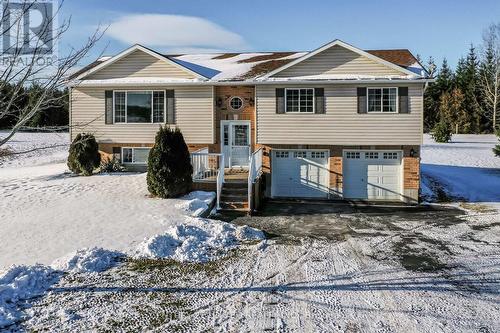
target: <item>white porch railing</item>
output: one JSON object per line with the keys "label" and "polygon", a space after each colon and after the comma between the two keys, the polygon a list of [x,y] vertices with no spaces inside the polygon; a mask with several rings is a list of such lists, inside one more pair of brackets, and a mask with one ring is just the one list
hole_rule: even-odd
{"label": "white porch railing", "polygon": [[217,194],[216,192],[217,198],[216,205],[216,209],[219,210],[221,209],[220,204],[220,198],[224,181],[224,154],[220,154],[219,169],[217,176],[217,185],[216,183],[217,189]]}
{"label": "white porch railing", "polygon": [[201,182],[205,181],[210,182],[215,181],[217,184],[217,209],[220,209],[220,197],[224,180],[224,155],[219,153],[209,153],[208,148],[204,148],[191,153],[191,162],[193,169],[192,178],[194,182]]}
{"label": "white porch railing", "polygon": [[249,163],[248,184],[248,206],[250,210],[253,210],[253,185],[259,176],[262,172],[262,166],[263,150],[264,149],[260,148],[251,154]]}

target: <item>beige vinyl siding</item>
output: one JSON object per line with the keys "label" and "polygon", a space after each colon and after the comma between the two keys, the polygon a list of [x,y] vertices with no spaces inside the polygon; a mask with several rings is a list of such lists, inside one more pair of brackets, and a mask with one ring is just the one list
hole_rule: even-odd
{"label": "beige vinyl siding", "polygon": [[194,75],[179,67],[173,64],[170,64],[146,53],[140,50],[136,50],[130,54],[105,67],[85,78],[88,79],[110,79],[130,77],[157,77],[180,78],[191,79],[196,77]]}
{"label": "beige vinyl siding", "polygon": [[[113,88],[100,88],[80,87],[72,89],[71,103],[72,107],[71,112],[72,138],[81,132],[89,132],[94,133],[98,141],[104,143],[152,143],[160,124],[105,124],[105,90],[113,90]],[[192,144],[200,143],[204,144],[213,142],[213,103],[212,86],[199,86],[197,87],[182,87],[154,88],[156,90],[175,89],[175,114],[176,124],[181,130],[187,143]],[[148,90],[148,88],[138,87],[135,90]],[[124,90],[117,88],[114,90]],[[127,90],[134,90],[133,88]]]}
{"label": "beige vinyl siding", "polygon": [[[257,86],[256,93],[257,119],[257,144],[294,144],[305,145],[309,144],[340,145],[420,145],[422,141],[423,95],[423,84],[408,84],[409,106],[410,114],[379,113],[357,114],[357,87],[363,85],[338,85],[318,85],[310,87],[324,87],[326,102],[326,114],[300,114],[294,113],[276,114],[276,104],[275,89],[282,86]],[[383,85],[371,85],[378,88]]]}
{"label": "beige vinyl siding", "polygon": [[325,74],[359,74],[379,76],[396,75],[406,75],[401,72],[381,64],[364,56],[362,56],[341,46],[336,45],[280,72],[276,73],[273,77],[290,77],[305,76]]}

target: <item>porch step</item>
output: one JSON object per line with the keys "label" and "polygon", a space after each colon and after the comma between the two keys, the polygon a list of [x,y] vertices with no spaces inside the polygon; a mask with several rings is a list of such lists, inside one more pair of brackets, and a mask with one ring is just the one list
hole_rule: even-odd
{"label": "porch step", "polygon": [[248,182],[246,181],[237,181],[225,180],[224,185],[225,188],[247,188],[248,184]]}
{"label": "porch step", "polygon": [[248,191],[247,187],[238,187],[228,188],[225,186],[223,186],[221,195],[247,195]]}
{"label": "porch step", "polygon": [[221,201],[224,202],[246,202],[247,200],[248,195],[246,194],[222,194],[221,197]]}
{"label": "porch step", "polygon": [[232,202],[234,201],[228,202],[223,202],[225,201],[221,202],[221,206],[222,210],[239,210],[248,209],[248,202]]}

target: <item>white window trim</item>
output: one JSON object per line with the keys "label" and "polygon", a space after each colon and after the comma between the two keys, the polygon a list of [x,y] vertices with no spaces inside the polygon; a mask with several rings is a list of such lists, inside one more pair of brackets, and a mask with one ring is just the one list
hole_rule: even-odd
{"label": "white window trim", "polygon": [[[367,113],[384,114],[392,114],[399,113],[399,91],[398,87],[367,87],[366,94],[366,101]],[[382,111],[383,109],[383,89],[396,89],[396,110],[394,111]],[[381,90],[381,107],[380,111],[370,111],[369,108],[369,90]]]}
{"label": "white window trim", "polygon": [[[299,88],[285,88],[284,98],[285,100],[285,113],[296,114],[314,114],[315,112],[315,89],[313,88],[305,87],[307,88],[303,88],[297,87]],[[287,111],[287,91],[298,90],[299,90],[299,111],[300,109],[300,90],[303,89],[312,90],[313,94],[312,111],[303,112],[297,111],[296,112],[292,111],[291,112]]]}
{"label": "white window trim", "polygon": [[[166,124],[166,105],[167,101],[166,94],[166,90],[113,90],[113,124],[148,124],[141,122],[133,122],[129,123],[127,120],[127,111],[128,92],[151,92],[151,124]],[[125,92],[125,122],[115,122],[115,92]],[[154,92],[163,92],[164,95],[163,122],[154,122]]]}
{"label": "white window trim", "polygon": [[[147,149],[151,150],[151,147],[121,147],[121,163],[124,164],[144,165],[147,165],[147,161],[145,162],[134,162],[135,156],[135,149]],[[132,162],[124,162],[123,159],[124,154],[123,151],[125,149],[131,149],[132,151]]]}

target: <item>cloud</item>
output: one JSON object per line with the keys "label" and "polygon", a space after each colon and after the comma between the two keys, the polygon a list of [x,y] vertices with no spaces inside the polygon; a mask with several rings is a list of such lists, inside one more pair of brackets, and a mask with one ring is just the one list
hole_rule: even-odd
{"label": "cloud", "polygon": [[208,20],[199,17],[176,15],[152,14],[140,14],[136,15],[126,15],[111,23],[105,34],[126,44],[133,44],[137,43],[170,51],[181,52],[185,50],[239,50],[244,49],[246,44],[244,40],[241,36],[226,29]]}

